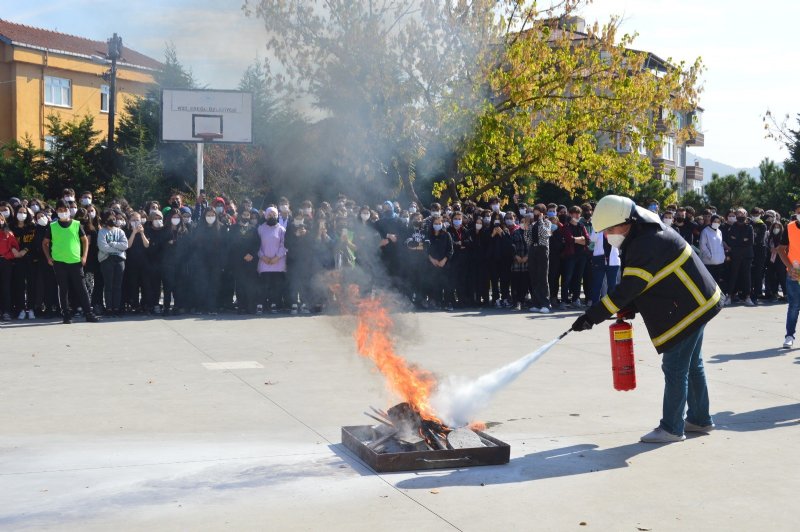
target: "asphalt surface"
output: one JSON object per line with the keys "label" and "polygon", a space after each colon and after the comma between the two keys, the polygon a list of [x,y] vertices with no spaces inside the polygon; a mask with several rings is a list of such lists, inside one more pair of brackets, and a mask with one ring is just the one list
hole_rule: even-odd
{"label": "asphalt surface", "polygon": [[[352,319],[335,316],[201,317],[111,320],[98,324],[25,321],[0,326],[3,349],[0,379],[0,520],[1,530],[414,530],[796,530],[800,429],[800,351],[782,349],[785,305],[727,308],[706,328],[704,355],[717,431],[670,445],[640,444],[637,439],[659,423],[663,381],[659,361],[640,320],[635,320],[638,388],[618,393],[612,386],[607,327],[569,335],[498,396],[480,417],[489,424],[488,432],[511,445],[511,461],[507,465],[376,475],[341,445],[341,426],[371,424],[362,411],[397,403],[369,362],[355,354]],[[568,328],[577,312],[541,316],[527,313],[455,311],[398,315],[399,352],[438,375],[478,376],[536,349]]]}

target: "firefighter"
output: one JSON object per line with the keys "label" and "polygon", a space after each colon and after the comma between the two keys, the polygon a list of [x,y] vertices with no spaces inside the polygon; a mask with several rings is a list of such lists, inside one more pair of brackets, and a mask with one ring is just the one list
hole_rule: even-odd
{"label": "firefighter", "polygon": [[616,288],[578,318],[571,328],[576,331],[587,330],[616,314],[632,317],[635,311],[641,313],[651,339],[658,353],[662,354],[662,368],[665,379],[663,415],[658,427],[640,439],[647,443],[669,443],[685,440],[685,432],[710,432],[715,427],[709,412],[709,399],[701,352],[704,327],[721,309],[721,291],[693,249],[677,232],[668,230],[656,214],[638,206],[629,198],[612,195],[602,197],[594,212],[593,222],[595,231],[604,231],[609,243],[619,249],[622,256],[622,278]]}

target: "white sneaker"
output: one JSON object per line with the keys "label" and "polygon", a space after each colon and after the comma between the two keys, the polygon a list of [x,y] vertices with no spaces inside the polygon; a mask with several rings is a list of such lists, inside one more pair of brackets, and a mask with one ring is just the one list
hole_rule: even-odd
{"label": "white sneaker", "polygon": [[705,426],[699,426],[685,420],[685,425],[684,432],[703,433],[707,433],[712,431],[715,429],[715,425],[713,423],[709,425]]}
{"label": "white sneaker", "polygon": [[752,299],[748,297],[748,298],[745,299],[745,303],[744,301],[745,306],[752,307],[756,306]]}
{"label": "white sneaker", "polygon": [[497,299],[495,302],[495,307],[498,308],[502,308],[503,304],[501,299]]}
{"label": "white sneaker", "polygon": [[310,314],[310,310],[308,309],[306,304],[302,304],[300,309],[300,313],[303,314]]}
{"label": "white sneaker", "polygon": [[644,443],[670,443],[683,441],[686,439],[685,435],[678,436],[670,433],[658,427],[649,433],[641,437],[640,441]]}
{"label": "white sneaker", "polygon": [[540,313],[542,309],[534,306],[529,308],[529,311],[533,313]]}
{"label": "white sneaker", "polygon": [[784,348],[789,348],[793,347],[794,337],[790,335],[786,335],[784,340],[783,347]]}
{"label": "white sneaker", "polygon": [[296,304],[292,304],[291,311],[291,315],[297,315],[298,313],[298,305]]}
{"label": "white sneaker", "polygon": [[22,310],[17,317],[18,320],[24,320],[26,317],[26,312],[23,310]]}
{"label": "white sneaker", "polygon": [[27,313],[27,319],[32,320],[36,319],[36,317],[33,310],[28,310]]}
{"label": "white sneaker", "polygon": [[538,312],[542,314],[548,314],[551,312],[550,308],[546,307],[541,307],[543,308],[538,309]]}
{"label": "white sneaker", "polygon": [[722,302],[722,306],[726,306],[730,305],[731,301],[730,298],[731,297],[726,295],[726,296],[723,297]]}
{"label": "white sneaker", "polygon": [[270,307],[270,312],[274,314],[275,313],[277,313],[277,305],[275,304],[271,304]]}

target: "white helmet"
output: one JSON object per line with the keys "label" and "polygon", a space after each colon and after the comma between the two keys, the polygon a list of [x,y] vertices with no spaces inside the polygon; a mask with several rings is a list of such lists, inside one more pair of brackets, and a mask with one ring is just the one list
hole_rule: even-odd
{"label": "white helmet", "polygon": [[595,208],[592,219],[592,224],[595,231],[603,231],[613,226],[628,222],[655,223],[664,228],[665,228],[658,215],[646,209],[637,206],[632,199],[626,197],[614,195],[607,195],[600,199]]}

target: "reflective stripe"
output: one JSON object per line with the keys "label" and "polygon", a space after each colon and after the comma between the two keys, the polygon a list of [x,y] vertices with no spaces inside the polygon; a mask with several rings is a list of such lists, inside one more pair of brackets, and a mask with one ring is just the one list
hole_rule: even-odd
{"label": "reflective stripe", "polygon": [[681,254],[671,263],[655,274],[645,289],[645,291],[649,289],[679,268],[691,257],[692,252],[692,248],[687,244]]}
{"label": "reflective stripe", "polygon": [[611,314],[615,314],[619,312],[620,310],[611,300],[608,295],[605,295],[601,300],[601,301],[605,307]]}
{"label": "reflective stripe", "polygon": [[644,280],[645,282],[649,283],[653,280],[653,275],[643,269],[639,268],[630,267],[626,267],[623,271],[623,276],[636,276]]}
{"label": "reflective stripe", "polygon": [[711,298],[688,315],[674,326],[656,338],[652,339],[654,346],[659,347],[677,335],[717,304],[721,296],[721,292],[718,286]]}
{"label": "reflective stripe", "polygon": [[689,276],[682,268],[678,268],[675,272],[676,276],[680,279],[692,295],[696,301],[701,306],[705,304],[707,300],[703,296],[701,291]]}

